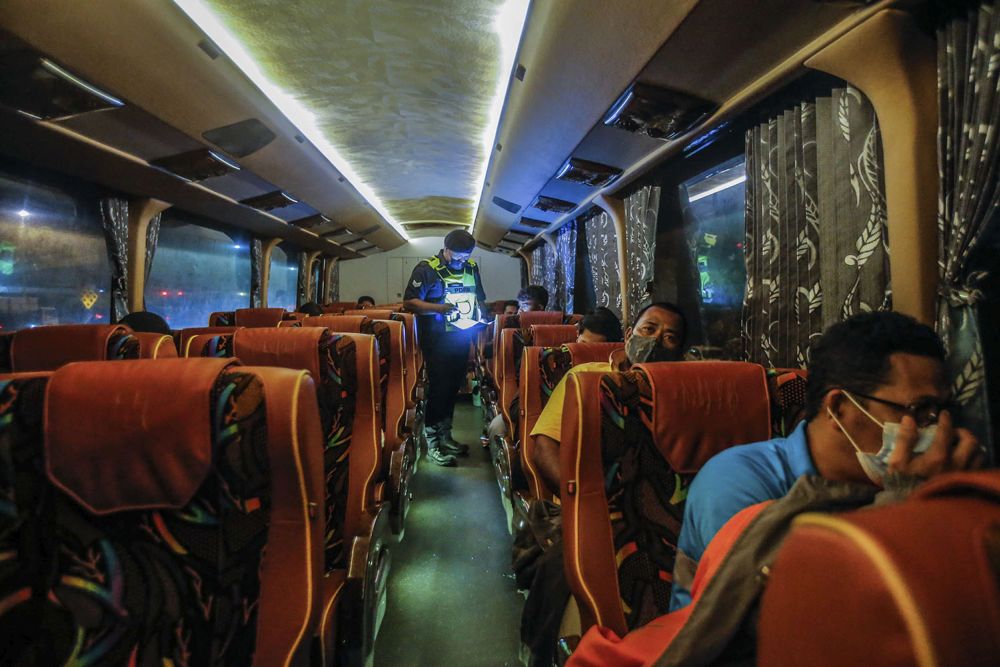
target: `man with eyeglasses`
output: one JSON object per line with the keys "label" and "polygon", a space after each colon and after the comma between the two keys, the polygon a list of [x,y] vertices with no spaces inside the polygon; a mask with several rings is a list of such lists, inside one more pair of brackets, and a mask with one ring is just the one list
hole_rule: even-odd
{"label": "man with eyeglasses", "polygon": [[818,475],[833,481],[866,482],[885,487],[905,487],[940,473],[975,468],[985,463],[986,452],[970,432],[954,424],[946,375],[944,346],[932,329],[907,316],[892,312],[863,313],[831,326],[812,347],[808,367],[805,420],[787,437],[730,448],[713,457],[696,476],[688,492],[675,565],[670,610],[674,611],[691,603],[690,588],[697,565],[713,536],[738,512],[757,503],[782,498],[801,475]]}
{"label": "man with eyeglasses", "polygon": [[470,258],[475,246],[474,236],[463,230],[454,230],[445,237],[444,246],[436,256],[420,262],[413,270],[404,292],[404,307],[417,315],[418,334],[424,355],[428,378],[428,391],[425,418],[425,433],[429,460],[440,466],[456,466],[456,456],[468,456],[469,446],[454,440],[452,433],[453,414],[458,393],[466,376],[471,339],[473,329],[463,328],[462,323],[472,323],[478,320],[486,297],[481,282],[477,265]]}

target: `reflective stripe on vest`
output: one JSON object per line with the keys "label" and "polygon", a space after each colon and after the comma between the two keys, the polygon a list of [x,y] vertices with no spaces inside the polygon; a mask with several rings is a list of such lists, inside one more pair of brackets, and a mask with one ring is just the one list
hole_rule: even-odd
{"label": "reflective stripe on vest", "polygon": [[461,272],[454,272],[443,263],[437,255],[426,260],[428,264],[438,275],[445,285],[446,291],[449,286],[460,285],[466,287],[476,288],[476,283],[474,269],[476,265],[469,259]]}

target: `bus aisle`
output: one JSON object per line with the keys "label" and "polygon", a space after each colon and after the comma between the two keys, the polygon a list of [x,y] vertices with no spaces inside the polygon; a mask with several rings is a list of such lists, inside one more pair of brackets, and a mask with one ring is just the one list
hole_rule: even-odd
{"label": "bus aisle", "polygon": [[[460,458],[457,468],[440,468],[423,458],[412,484],[413,498],[402,542],[394,547],[386,614],[375,646],[376,667],[429,667],[441,665],[464,665],[470,667],[518,666],[519,620],[524,598],[516,592],[510,570],[511,538],[504,525],[507,520],[500,501],[495,476],[486,452],[474,445],[468,458]],[[455,409],[455,436],[461,442],[478,443],[482,420],[480,410],[462,398]]]}

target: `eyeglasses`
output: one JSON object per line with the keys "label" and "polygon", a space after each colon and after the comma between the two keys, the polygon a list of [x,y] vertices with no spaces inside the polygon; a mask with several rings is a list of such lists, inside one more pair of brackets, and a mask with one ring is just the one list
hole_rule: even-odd
{"label": "eyeglasses", "polygon": [[945,411],[954,412],[955,404],[951,399],[942,399],[927,398],[907,405],[855,391],[842,388],[857,397],[869,400],[886,405],[911,416],[918,427],[922,428],[937,423],[941,412]]}

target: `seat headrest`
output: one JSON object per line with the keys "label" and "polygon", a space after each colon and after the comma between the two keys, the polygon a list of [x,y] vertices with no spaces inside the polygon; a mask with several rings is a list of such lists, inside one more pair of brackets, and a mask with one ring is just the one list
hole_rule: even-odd
{"label": "seat headrest", "polygon": [[276,327],[283,318],[285,313],[284,308],[244,308],[235,310],[235,325],[239,327]]}
{"label": "seat headrest", "polygon": [[553,324],[541,325],[537,324],[531,326],[533,346],[548,347],[556,346],[576,341],[579,334],[577,327],[575,325]]}
{"label": "seat headrest", "polygon": [[153,359],[174,358],[178,357],[177,349],[171,336],[157,333],[139,332],[133,332],[131,335],[139,341],[140,351],[140,358],[147,359]]}
{"label": "seat headrest", "polygon": [[48,476],[53,483],[94,514],[146,508],[180,508],[187,504],[207,477],[212,461],[213,404],[212,393],[219,375],[235,361],[226,359],[166,359],[155,362],[144,360],[109,363],[86,362],[70,364],[54,372],[47,386],[44,414],[45,454]]}
{"label": "seat headrest", "polygon": [[624,349],[624,342],[603,342],[601,343],[569,343],[565,345],[570,353],[573,365],[595,362],[604,362],[608,361],[612,353],[618,350]]}
{"label": "seat headrest", "polygon": [[650,384],[653,407],[653,439],[674,470],[681,474],[695,473],[715,454],[734,445],[770,439],[770,408],[766,372],[762,366],[744,362],[703,361],[699,362],[663,362],[637,365],[633,367],[645,375]]}
{"label": "seat headrest", "polygon": [[84,325],[53,325],[21,330],[15,333],[11,346],[11,368],[14,372],[54,370],[68,363],[79,361],[98,361],[107,359],[108,343],[114,335],[126,335],[132,332],[128,328],[120,325]]}
{"label": "seat headrest", "polygon": [[320,378],[319,347],[322,337],[327,334],[327,330],[320,327],[307,327],[303,328],[266,328],[240,329],[233,336],[233,354],[243,363],[253,366],[269,366],[308,370],[318,383]]}
{"label": "seat headrest", "polygon": [[564,313],[557,311],[524,311],[519,314],[521,328],[527,328],[537,324],[564,324]]}
{"label": "seat headrest", "polygon": [[336,332],[353,333],[360,333],[369,320],[364,316],[330,315],[323,315],[306,317],[302,322],[302,327],[324,327]]}
{"label": "seat headrest", "polygon": [[349,316],[365,316],[371,319],[389,320],[393,315],[393,311],[389,309],[375,309],[359,310],[356,309],[352,310],[345,310],[344,315]]}

